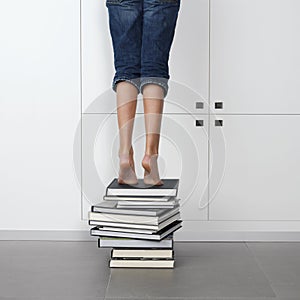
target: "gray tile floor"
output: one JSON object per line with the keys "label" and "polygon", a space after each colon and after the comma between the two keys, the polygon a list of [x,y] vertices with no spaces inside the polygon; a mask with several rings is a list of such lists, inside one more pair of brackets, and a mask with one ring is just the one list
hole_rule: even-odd
{"label": "gray tile floor", "polygon": [[268,299],[281,300],[300,300],[300,243],[223,243],[215,242],[207,243],[175,242],[174,246],[175,254],[175,269],[109,269],[108,264],[110,256],[110,248],[98,248],[96,240],[89,242],[19,241],[0,241],[0,300],[51,300],[70,300],[157,299],[163,300],[178,299],[201,299],[264,300]]}

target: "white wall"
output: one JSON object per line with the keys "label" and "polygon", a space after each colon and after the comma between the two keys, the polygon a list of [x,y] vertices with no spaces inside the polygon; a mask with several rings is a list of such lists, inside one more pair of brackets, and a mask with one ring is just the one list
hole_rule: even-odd
{"label": "white wall", "polygon": [[86,229],[86,224],[81,219],[81,206],[80,187],[74,174],[73,157],[73,147],[75,131],[80,118],[80,0],[26,0],[0,1],[0,39],[1,44],[0,71],[1,92],[0,97],[0,196],[1,201],[0,218],[0,230],[63,230]]}

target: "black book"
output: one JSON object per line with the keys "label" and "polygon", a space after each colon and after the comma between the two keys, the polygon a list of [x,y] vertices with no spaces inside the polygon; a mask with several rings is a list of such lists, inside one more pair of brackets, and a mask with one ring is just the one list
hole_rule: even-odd
{"label": "black book", "polygon": [[143,179],[138,179],[138,183],[133,185],[123,184],[119,184],[117,178],[114,178],[111,183],[107,186],[106,191],[106,196],[112,196],[110,195],[117,196],[177,196],[177,192],[179,184],[179,179],[161,179],[165,183],[162,185],[149,185],[144,183]]}
{"label": "black book", "polygon": [[121,237],[125,237],[137,239],[154,240],[161,240],[165,237],[169,235],[170,233],[174,232],[182,227],[181,222],[182,224],[182,220],[176,220],[156,233],[150,234],[135,233],[123,232],[111,231],[101,230],[101,227],[94,227],[90,229],[90,235],[95,236],[104,236]]}

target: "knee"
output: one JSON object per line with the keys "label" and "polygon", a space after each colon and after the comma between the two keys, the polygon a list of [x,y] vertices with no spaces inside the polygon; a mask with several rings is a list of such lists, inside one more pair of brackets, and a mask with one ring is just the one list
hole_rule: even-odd
{"label": "knee", "polygon": [[143,95],[143,96],[151,98],[161,99],[165,98],[168,92],[169,87],[168,84],[168,78],[156,77],[142,77],[140,83],[140,90]]}

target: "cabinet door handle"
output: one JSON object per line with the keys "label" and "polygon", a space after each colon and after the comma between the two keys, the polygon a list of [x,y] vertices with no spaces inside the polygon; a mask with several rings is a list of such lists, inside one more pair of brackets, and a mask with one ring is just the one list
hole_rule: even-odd
{"label": "cabinet door handle", "polygon": [[204,107],[204,103],[202,102],[196,102],[196,109],[203,109]]}
{"label": "cabinet door handle", "polygon": [[215,109],[223,109],[223,102],[215,102]]}
{"label": "cabinet door handle", "polygon": [[195,125],[196,126],[204,126],[204,121],[202,120],[196,120]]}
{"label": "cabinet door handle", "polygon": [[223,126],[223,120],[215,120],[215,126]]}

